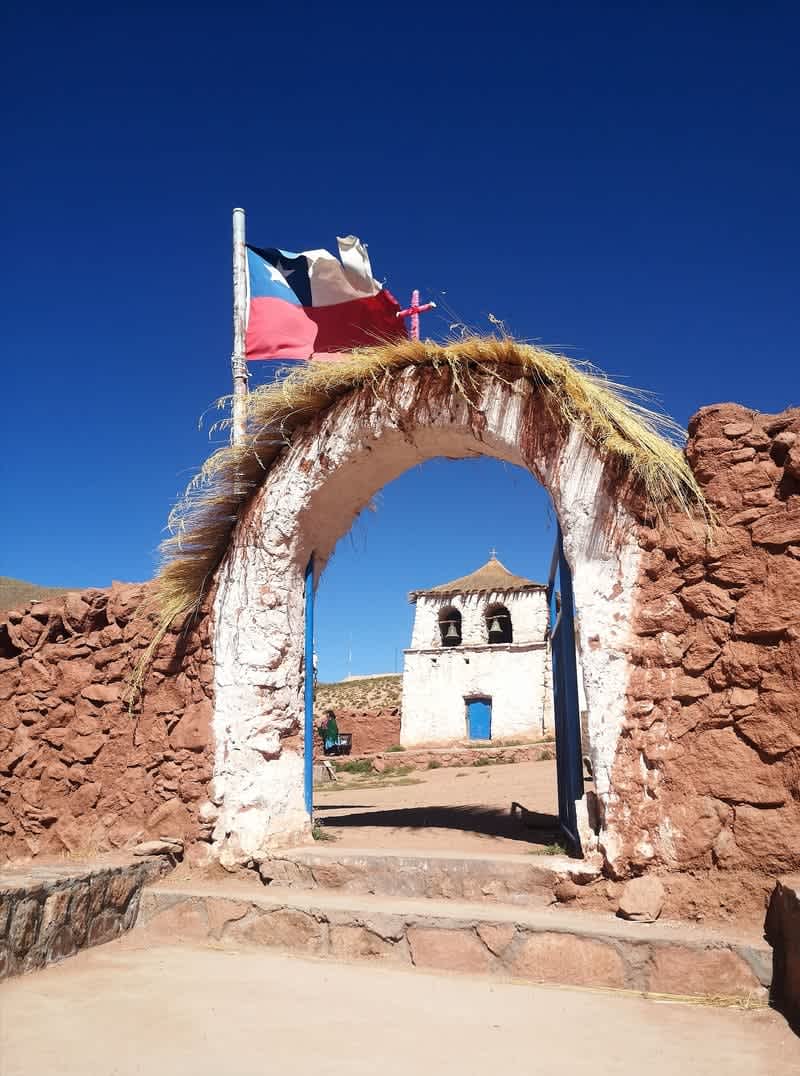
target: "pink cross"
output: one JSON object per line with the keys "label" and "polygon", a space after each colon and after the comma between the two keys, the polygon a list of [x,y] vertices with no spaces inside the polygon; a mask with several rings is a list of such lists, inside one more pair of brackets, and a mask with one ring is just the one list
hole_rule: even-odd
{"label": "pink cross", "polygon": [[415,289],[412,291],[411,302],[409,307],[398,312],[396,316],[400,318],[406,317],[410,317],[410,339],[417,341],[420,339],[419,328],[419,315],[436,307],[435,302],[429,302],[424,304],[420,304],[419,299],[419,290]]}

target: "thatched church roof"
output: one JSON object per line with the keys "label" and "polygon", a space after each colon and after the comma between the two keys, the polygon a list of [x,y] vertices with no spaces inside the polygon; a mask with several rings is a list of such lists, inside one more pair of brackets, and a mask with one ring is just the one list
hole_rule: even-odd
{"label": "thatched church roof", "polygon": [[544,585],[512,574],[499,560],[494,554],[484,565],[471,573],[447,583],[442,584],[423,590],[412,591],[409,599],[413,602],[420,596],[445,596],[458,594],[541,590],[546,589]]}

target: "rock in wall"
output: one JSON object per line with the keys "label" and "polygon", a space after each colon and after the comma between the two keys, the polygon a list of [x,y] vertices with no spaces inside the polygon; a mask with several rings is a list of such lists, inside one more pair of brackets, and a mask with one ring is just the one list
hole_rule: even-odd
{"label": "rock in wall", "polygon": [[133,668],[155,632],[156,616],[142,607],[149,592],[144,585],[115,584],[109,589],[70,593],[58,599],[32,603],[0,617],[0,862],[61,853],[91,853],[129,846],[145,836],[182,835],[189,845],[208,834],[198,812],[206,798],[213,762],[210,735],[213,679],[207,615],[187,624],[176,623],[157,648],[139,699],[130,713],[126,699]]}
{"label": "rock in wall", "polygon": [[623,854],[635,871],[647,866],[745,868],[771,872],[800,866],[800,408],[768,416],[731,403],[702,408],[689,425],[688,460],[719,520],[713,531],[676,514],[640,535],[645,552],[631,639],[633,667],[628,687],[628,713],[615,768],[613,809],[626,843]]}

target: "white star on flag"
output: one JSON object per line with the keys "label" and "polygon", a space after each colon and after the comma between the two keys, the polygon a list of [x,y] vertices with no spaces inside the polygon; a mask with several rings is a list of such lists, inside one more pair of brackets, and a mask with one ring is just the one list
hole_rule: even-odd
{"label": "white star on flag", "polygon": [[267,271],[269,272],[270,278],[273,282],[280,284],[290,290],[284,274],[276,267],[268,263],[267,264]]}

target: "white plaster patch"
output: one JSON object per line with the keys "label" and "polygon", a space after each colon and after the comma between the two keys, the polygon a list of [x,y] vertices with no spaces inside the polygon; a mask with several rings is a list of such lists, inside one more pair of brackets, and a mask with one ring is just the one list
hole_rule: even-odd
{"label": "white plaster patch", "polygon": [[[634,591],[639,571],[640,553],[634,520],[621,504],[612,502],[602,486],[603,463],[577,428],[573,428],[556,469],[558,478],[557,493],[552,490],[562,530],[565,555],[572,571],[576,612],[578,652],[588,715],[588,737],[596,794],[607,808],[614,799],[612,775],[620,733],[625,719],[626,695],[629,661],[626,646],[629,640]],[[600,845],[611,863],[618,853],[618,842],[607,831],[600,834]],[[591,844],[590,834],[583,832],[584,845]]]}

